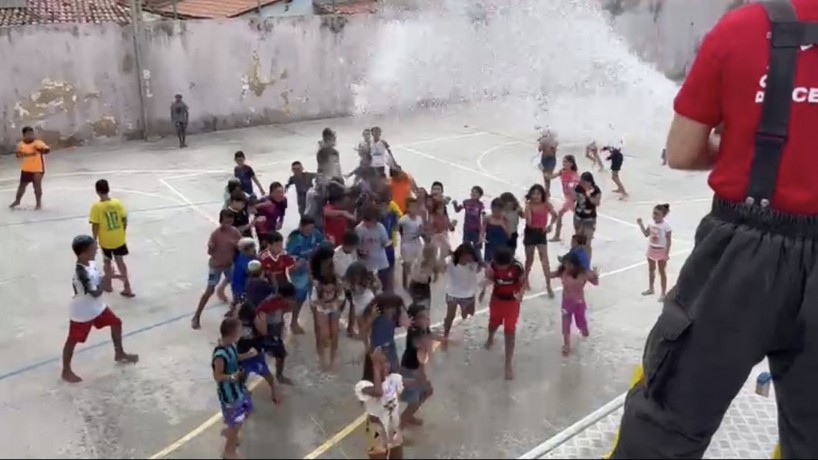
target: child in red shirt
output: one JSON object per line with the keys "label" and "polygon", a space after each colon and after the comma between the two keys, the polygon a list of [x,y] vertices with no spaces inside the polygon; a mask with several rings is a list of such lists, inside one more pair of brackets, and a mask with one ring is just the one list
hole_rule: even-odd
{"label": "child in red shirt", "polygon": [[288,271],[296,265],[296,259],[293,257],[284,253],[284,240],[282,235],[276,231],[272,231],[266,238],[266,249],[259,255],[259,259],[262,265],[262,269],[265,276],[270,280],[275,288],[289,282],[288,277]]}
{"label": "child in red shirt", "polygon": [[[488,337],[485,346],[488,349],[492,347],[494,342],[494,335],[501,325],[504,329],[505,345],[505,376],[508,381],[513,379],[512,361],[515,347],[515,333],[520,311],[525,278],[525,270],[521,263],[515,259],[511,250],[504,245],[496,249],[490,266],[487,271],[486,281],[491,282],[493,286],[489,306],[489,314]],[[484,298],[485,291],[480,294],[480,301]]]}

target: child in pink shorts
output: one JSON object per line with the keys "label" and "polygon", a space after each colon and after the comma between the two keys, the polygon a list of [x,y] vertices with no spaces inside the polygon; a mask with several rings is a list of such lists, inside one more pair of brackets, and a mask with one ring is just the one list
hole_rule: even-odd
{"label": "child in pink shorts", "polygon": [[562,169],[554,176],[559,176],[562,186],[564,201],[563,205],[559,211],[556,220],[556,226],[554,235],[551,241],[555,242],[559,242],[562,228],[562,219],[565,214],[573,211],[576,205],[576,194],[575,190],[580,180],[576,160],[573,155],[566,155],[563,159]]}
{"label": "child in pink shorts", "polygon": [[655,294],[654,286],[657,268],[660,276],[661,294],[659,301],[663,302],[666,296],[667,290],[667,279],[666,268],[670,250],[672,231],[671,226],[667,223],[666,218],[669,212],[669,204],[660,204],[655,206],[653,211],[652,220],[646,227],[641,218],[637,220],[640,229],[643,234],[648,240],[647,258],[649,271],[649,288],[641,294],[646,296]]}
{"label": "child in pink shorts", "polygon": [[563,283],[562,316],[562,330],[564,342],[562,350],[563,356],[568,356],[571,351],[571,326],[574,321],[583,337],[589,337],[589,332],[586,315],[587,307],[584,294],[584,289],[587,283],[598,285],[599,277],[596,269],[586,270],[576,252],[571,252],[562,258],[562,262],[557,271],[551,274],[552,277],[559,277]]}

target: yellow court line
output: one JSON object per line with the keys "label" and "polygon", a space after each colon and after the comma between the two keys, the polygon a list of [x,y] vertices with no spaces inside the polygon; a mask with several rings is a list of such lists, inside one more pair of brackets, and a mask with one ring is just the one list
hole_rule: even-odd
{"label": "yellow court line", "polygon": [[[178,440],[149,458],[153,460],[163,458],[182,447],[199,435],[215,425],[221,420],[221,413],[216,413],[201,425]],[[320,456],[339,443],[357,429],[365,420],[365,416],[361,415],[317,448],[306,455],[303,459],[314,459]],[[638,268],[647,265],[646,260],[601,274],[600,278],[611,276]],[[672,252],[671,256],[681,255],[690,252],[693,248],[687,248]],[[544,296],[545,292],[526,295],[523,300],[528,300]],[[259,378],[248,385],[249,390],[253,391],[263,380]],[[475,311],[475,315],[481,315],[487,313],[488,307]],[[437,328],[441,326],[442,322],[432,324],[432,328]],[[396,335],[396,339],[405,337],[406,332]],[[562,290],[562,286],[556,286],[553,291],[557,292]],[[460,323],[459,318],[455,323]]]}

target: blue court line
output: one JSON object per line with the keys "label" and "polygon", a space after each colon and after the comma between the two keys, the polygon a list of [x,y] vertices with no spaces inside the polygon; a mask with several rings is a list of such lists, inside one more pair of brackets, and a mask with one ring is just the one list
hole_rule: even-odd
{"label": "blue court line", "polygon": [[[63,356],[61,355],[55,357],[32,363],[2,374],[0,374],[0,382],[25,374],[29,372],[48,365],[61,362]],[[189,312],[166,319],[123,334],[123,339],[144,333],[152,330],[178,321],[185,318],[191,318],[193,313]],[[92,351],[111,343],[111,339],[76,349],[74,354],[77,355]],[[222,306],[222,304],[215,304],[205,308],[205,311],[209,310],[218,306]]]}

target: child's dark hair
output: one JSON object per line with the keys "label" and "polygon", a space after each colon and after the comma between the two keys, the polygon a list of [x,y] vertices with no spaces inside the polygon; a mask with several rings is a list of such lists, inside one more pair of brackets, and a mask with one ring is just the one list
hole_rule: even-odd
{"label": "child's dark hair", "polygon": [[547,198],[547,194],[546,190],[544,186],[540,184],[535,184],[530,187],[529,192],[525,195],[526,200],[530,201],[535,191],[540,193],[541,199],[544,203]]}
{"label": "child's dark hair", "polygon": [[99,179],[95,184],[95,188],[96,192],[102,194],[106,194],[110,193],[110,187],[108,181],[105,179]]}
{"label": "child's dark hair", "polygon": [[334,255],[334,249],[329,245],[320,244],[315,250],[310,258],[310,271],[313,279],[325,282],[323,273],[322,275],[321,268],[322,264],[328,260],[332,260]]}
{"label": "child's dark hair", "polygon": [[377,207],[373,206],[369,206],[365,208],[362,214],[362,220],[366,222],[375,222],[380,220],[380,211]]}
{"label": "child's dark hair", "polygon": [[356,261],[351,264],[347,269],[345,276],[347,280],[351,283],[356,282],[360,282],[366,279],[370,272],[369,271],[364,263],[360,261]]}
{"label": "child's dark hair", "polygon": [[571,251],[565,255],[561,258],[560,262],[561,262],[557,270],[557,274],[561,276],[565,273],[566,265],[570,264],[570,265],[576,269],[573,273],[569,273],[570,277],[577,278],[580,273],[584,271],[581,261],[577,252]]}
{"label": "child's dark hair", "polygon": [[288,282],[280,282],[277,287],[276,294],[283,298],[294,298],[297,292],[295,287],[292,283]]}
{"label": "child's dark hair", "polygon": [[504,201],[500,198],[498,197],[491,200],[490,206],[492,210],[496,209],[500,209],[504,207]]}
{"label": "child's dark hair", "polygon": [[342,239],[342,246],[357,246],[359,243],[359,238],[356,232],[350,229],[344,232]]}
{"label": "child's dark hair", "polygon": [[234,334],[240,329],[242,325],[241,321],[235,318],[225,318],[222,322],[220,326],[220,333],[221,337],[226,337],[230,335]]}
{"label": "child's dark hair", "polygon": [[565,154],[564,159],[571,163],[570,170],[576,172],[578,171],[578,167],[577,165],[576,158],[572,155],[566,155]]}
{"label": "child's dark hair", "polygon": [[579,246],[585,246],[587,243],[587,236],[583,234],[574,234],[572,237],[572,241],[577,242],[575,243]]}
{"label": "child's dark hair", "polygon": [[440,190],[444,190],[444,186],[443,186],[442,182],[438,181],[433,181],[431,185],[431,188],[435,188],[433,187],[438,186],[442,189]]}
{"label": "child's dark hair", "polygon": [[411,196],[406,199],[405,205],[407,209],[411,206],[417,203],[418,201],[415,197],[411,197]]}
{"label": "child's dark hair", "polygon": [[515,209],[519,209],[520,207],[519,201],[517,199],[512,192],[503,192],[499,197],[502,203],[509,203],[513,205]]}
{"label": "child's dark hair", "polygon": [[264,236],[264,242],[269,245],[275,244],[284,241],[283,235],[275,230]]}
{"label": "child's dark hair", "polygon": [[670,210],[670,206],[667,202],[663,204],[657,204],[654,208],[654,209],[662,214],[662,216],[667,216]]}
{"label": "child's dark hair", "polygon": [[222,209],[219,213],[219,221],[220,223],[229,218],[230,220],[234,219],[234,215],[233,212],[228,209]]}
{"label": "child's dark hair", "polygon": [[34,131],[34,129],[30,126],[26,126],[22,128],[22,134],[33,133]]}
{"label": "child's dark hair", "polygon": [[228,182],[226,188],[227,193],[231,196],[232,196],[234,192],[238,190],[239,192],[241,189],[241,183],[239,179],[235,178],[231,178]]}
{"label": "child's dark hair", "polygon": [[417,318],[419,314],[428,310],[424,305],[420,304],[412,303],[407,309],[407,314],[413,321]]}
{"label": "child's dark hair", "polygon": [[77,235],[72,241],[72,249],[75,255],[78,256],[83,253],[91,247],[95,242],[94,238],[88,235]]}
{"label": "child's dark hair", "polygon": [[473,193],[477,193],[479,197],[482,197],[484,195],[484,191],[482,187],[478,186],[474,186],[471,188],[471,192]]}
{"label": "child's dark hair", "polygon": [[456,248],[452,254],[452,261],[454,265],[459,265],[461,257],[467,254],[471,256],[476,263],[479,259],[478,253],[475,248],[471,244],[467,243],[463,243]]}
{"label": "child's dark hair", "polygon": [[583,172],[580,176],[580,180],[586,182],[590,183],[592,186],[596,186],[594,177],[592,173],[587,171]]}
{"label": "child's dark hair", "polygon": [[291,165],[292,167],[299,166],[303,166],[301,162],[299,161],[293,161]]}
{"label": "child's dark hair", "polygon": [[272,193],[272,191],[281,188],[283,188],[283,184],[281,182],[275,181],[269,185],[269,192]]}
{"label": "child's dark hair", "polygon": [[299,227],[305,227],[311,225],[315,225],[315,219],[310,216],[302,216],[299,223]]}
{"label": "child's dark hair", "polygon": [[247,158],[246,157],[243,151],[236,151],[234,155],[234,159],[245,158]]}
{"label": "child's dark hair", "polygon": [[509,265],[514,261],[514,255],[512,251],[509,247],[505,246],[500,246],[495,249],[493,257],[493,261],[498,265],[504,266]]}
{"label": "child's dark hair", "polygon": [[246,203],[247,201],[247,197],[245,193],[239,189],[240,190],[233,190],[231,194],[230,193],[230,198],[231,202],[241,202]]}

